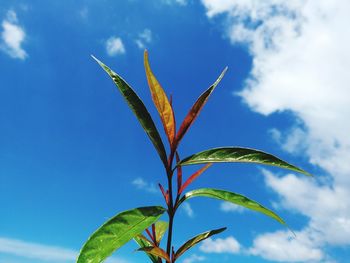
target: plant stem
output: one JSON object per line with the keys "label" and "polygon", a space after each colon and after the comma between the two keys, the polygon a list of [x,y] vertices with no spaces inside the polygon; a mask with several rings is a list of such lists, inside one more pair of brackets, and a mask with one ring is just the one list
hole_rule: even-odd
{"label": "plant stem", "polygon": [[173,172],[172,168],[172,164],[175,152],[172,150],[170,154],[168,164],[167,170],[168,184],[169,196],[168,211],[169,221],[168,234],[167,245],[167,249],[166,251],[169,256],[170,260],[171,261],[167,263],[172,263],[171,256],[172,233],[173,229],[173,222],[175,213],[174,208],[173,200],[172,181]]}
{"label": "plant stem", "polygon": [[[167,253],[169,256],[170,258],[171,248],[172,239],[173,221],[174,215],[173,210],[174,206],[173,208],[172,188],[172,176],[168,176],[169,197],[168,211],[169,221],[168,233],[167,246]],[[171,263],[170,261],[169,263]]]}
{"label": "plant stem", "polygon": [[[172,235],[173,226],[173,222],[174,216],[173,214],[169,214],[169,228],[168,232],[167,249],[167,254],[169,255],[170,261],[171,259],[171,255],[170,257],[171,251]],[[173,262],[168,262],[171,263]]]}

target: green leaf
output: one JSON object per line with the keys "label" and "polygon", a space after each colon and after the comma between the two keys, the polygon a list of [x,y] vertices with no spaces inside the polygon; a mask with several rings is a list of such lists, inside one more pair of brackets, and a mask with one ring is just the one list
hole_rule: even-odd
{"label": "green leaf", "polygon": [[156,239],[157,243],[159,244],[161,240],[168,228],[168,222],[162,221],[158,221],[155,223],[155,227]]}
{"label": "green leaf", "polygon": [[185,134],[198,116],[203,107],[206,103],[209,97],[221,80],[225,74],[228,68],[226,67],[222,72],[218,78],[205,92],[201,94],[188,113],[181,125],[177,133],[176,138],[176,143],[179,144],[179,143]]}
{"label": "green leaf", "polygon": [[135,92],[118,74],[113,71],[107,66],[93,56],[92,56],[98,63],[107,73],[112,79],[116,85],[126,101],[129,106],[136,116],[145,131],[155,147],[165,167],[167,164],[167,160],[165,148],[158,131],[147,109],[142,101]]}
{"label": "green leaf", "polygon": [[154,255],[154,256],[164,258],[167,262],[171,262],[170,261],[168,254],[162,249],[158,247],[154,247],[153,246],[149,247],[146,247],[138,249],[138,251],[143,251],[149,254]]}
{"label": "green leaf", "polygon": [[213,235],[223,232],[226,228],[227,227],[222,228],[205,232],[198,235],[192,238],[186,242],[179,248],[175,254],[175,260],[177,259],[184,253],[189,249],[196,245],[198,243],[208,238]]}
{"label": "green leaf", "polygon": [[[152,245],[152,243],[145,237],[141,235],[138,235],[134,237],[135,242],[141,247],[139,248],[151,247]],[[146,252],[145,250],[145,252],[149,258],[150,258],[153,263],[158,263],[158,257]]]}
{"label": "green leaf", "polygon": [[93,233],[84,245],[81,250],[76,263],[98,263],[102,262],[113,253],[113,252],[138,235],[153,223],[157,221],[161,215],[165,212],[165,208],[158,206],[152,206],[148,207],[142,207],[125,211],[115,216],[102,225],[97,231]]}
{"label": "green leaf", "polygon": [[200,188],[202,189],[197,189],[186,193],[179,201],[179,205],[185,201],[191,198],[196,197],[208,197],[222,200],[253,210],[264,214],[276,220],[281,224],[286,225],[282,218],[280,218],[277,214],[261,205],[255,201],[248,198],[240,194],[235,193],[227,191],[209,188]]}
{"label": "green leaf", "polygon": [[237,147],[223,147],[221,148],[216,148],[203,151],[190,156],[184,159],[177,164],[182,166],[187,165],[199,164],[206,163],[229,162],[254,163],[274,166],[287,169],[301,173],[310,176],[312,175],[303,170],[282,160],[277,157],[259,150]]}

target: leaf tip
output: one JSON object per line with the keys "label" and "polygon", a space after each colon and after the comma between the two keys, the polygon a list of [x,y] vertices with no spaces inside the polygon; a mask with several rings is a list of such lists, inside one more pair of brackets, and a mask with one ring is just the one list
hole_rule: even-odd
{"label": "leaf tip", "polygon": [[304,171],[303,172],[304,174],[310,177],[314,177],[314,175],[308,172]]}
{"label": "leaf tip", "polygon": [[226,66],[223,70],[219,77],[219,80],[221,80],[224,76],[228,70],[228,66]]}
{"label": "leaf tip", "polygon": [[146,64],[147,63],[148,65],[148,52],[146,48],[144,51],[144,63]]}
{"label": "leaf tip", "polygon": [[302,169],[295,166],[296,170],[295,168],[295,171],[310,177],[314,177],[314,175]]}
{"label": "leaf tip", "polygon": [[101,67],[103,64],[103,63],[93,55],[92,54],[90,55]]}

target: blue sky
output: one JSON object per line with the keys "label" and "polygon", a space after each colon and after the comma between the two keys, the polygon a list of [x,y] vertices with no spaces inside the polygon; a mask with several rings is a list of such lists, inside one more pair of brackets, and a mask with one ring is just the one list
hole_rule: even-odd
{"label": "blue sky", "polygon": [[[241,193],[273,209],[284,218],[297,235],[293,239],[290,231],[267,217],[214,200],[192,199],[176,216],[174,244],[178,246],[197,233],[225,226],[229,228],[219,236],[210,239],[188,252],[181,262],[346,262],[350,255],[350,163],[349,115],[350,111],[349,73],[350,66],[349,2],[345,0],[327,1],[266,1],[194,0],[64,1],[4,1],[0,2],[0,207],[0,263],[73,262],[77,252],[90,234],[107,219],[121,211],[141,206],[164,204],[156,186],[158,182],[166,183],[161,163],[149,140],[111,81],[89,55],[93,54],[125,78],[145,102],[160,130],[161,126],[150,96],[143,67],[143,49],[148,48],[152,68],[167,93],[172,95],[178,124],[182,120],[197,96],[213,83],[226,65],[230,68],[180,146],[180,153],[183,157],[208,148],[231,145],[252,147],[270,152],[315,174],[313,179],[268,167],[234,164],[215,164],[193,184],[190,188],[213,187]],[[110,258],[110,263],[146,262],[146,256],[133,252],[137,245],[130,242]],[[185,175],[189,176],[194,169],[186,168]]]}

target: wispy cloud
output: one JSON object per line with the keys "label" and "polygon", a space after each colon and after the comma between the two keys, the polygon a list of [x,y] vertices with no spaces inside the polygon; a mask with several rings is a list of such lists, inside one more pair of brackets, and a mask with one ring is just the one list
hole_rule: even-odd
{"label": "wispy cloud", "polygon": [[2,24],[1,41],[0,45],[0,49],[6,53],[13,58],[17,58],[23,60],[28,56],[26,52],[22,47],[22,45],[26,37],[26,34],[23,28],[18,24],[18,20],[17,15],[14,10],[9,10],[6,15],[5,19],[3,19]]}
{"label": "wispy cloud", "polygon": [[[240,43],[247,45],[253,58],[253,67],[244,88],[239,94],[251,109],[263,115],[269,115],[277,112],[288,111],[292,112],[296,118],[291,128],[281,131],[274,129],[271,133],[285,151],[308,158],[310,163],[320,166],[330,177],[324,178],[317,177],[312,181],[290,174],[281,178],[265,171],[266,184],[280,195],[282,206],[309,217],[309,223],[301,230],[303,241],[288,241],[287,235],[270,233],[257,237],[255,245],[260,244],[258,240],[269,237],[276,241],[274,246],[265,246],[255,250],[258,255],[268,254],[270,260],[278,260],[282,256],[273,250],[278,249],[284,250],[285,260],[289,259],[288,244],[298,247],[298,252],[313,249],[314,253],[302,253],[296,256],[301,262],[303,257],[307,260],[311,257],[318,258],[327,257],[321,251],[328,245],[339,246],[350,245],[350,161],[350,122],[348,121],[350,113],[350,91],[348,83],[350,82],[350,33],[349,29],[350,17],[347,10],[350,10],[350,2],[345,0],[323,1],[256,1],[252,0],[240,1],[232,1],[220,0],[216,1],[202,0],[209,17],[225,15],[230,18],[224,29],[233,44]],[[317,247],[311,246],[304,240],[312,240]]]}
{"label": "wispy cloud", "polygon": [[43,245],[41,244],[26,242],[21,240],[5,238],[0,236],[0,252],[14,255],[27,258],[38,259],[43,261],[47,261],[72,262],[75,260],[78,253],[76,251],[59,247]]}
{"label": "wispy cloud", "polygon": [[221,238],[215,239],[209,238],[203,241],[199,249],[203,252],[206,253],[225,253],[236,254],[240,253],[241,249],[241,245],[239,243],[234,237],[231,236],[223,239]]}
{"label": "wispy cloud", "polygon": [[148,44],[152,42],[152,32],[151,30],[146,28],[146,29],[142,30],[144,31],[140,33],[135,41],[136,45],[141,49],[142,49],[146,48],[146,44]]}
{"label": "wispy cloud", "polygon": [[137,189],[138,189],[151,193],[158,193],[158,191],[156,187],[153,183],[146,182],[143,178],[139,177],[135,179],[131,182]]}
{"label": "wispy cloud", "polygon": [[206,258],[203,256],[198,255],[196,254],[192,254],[192,255],[186,258],[181,262],[186,263],[190,263],[201,262],[205,260]]}
{"label": "wispy cloud", "polygon": [[220,206],[220,210],[226,212],[230,212],[243,213],[245,211],[244,207],[240,206],[237,205],[229,202],[221,202]]}
{"label": "wispy cloud", "polygon": [[192,208],[189,203],[183,203],[181,207],[182,207],[182,209],[186,214],[188,217],[193,218],[195,216],[194,213],[193,209]]}
{"label": "wispy cloud", "polygon": [[118,55],[123,54],[127,51],[126,50],[123,43],[121,38],[119,37],[111,36],[106,42],[106,50],[108,55],[110,56],[114,56]]}
{"label": "wispy cloud", "polygon": [[[19,257],[38,260],[38,261],[49,262],[61,263],[75,262],[78,254],[78,251],[55,246],[51,246],[42,244],[34,243],[16,239],[12,239],[4,237],[0,237],[0,253],[2,253]],[[111,257],[105,263],[128,263],[125,260]]]}

